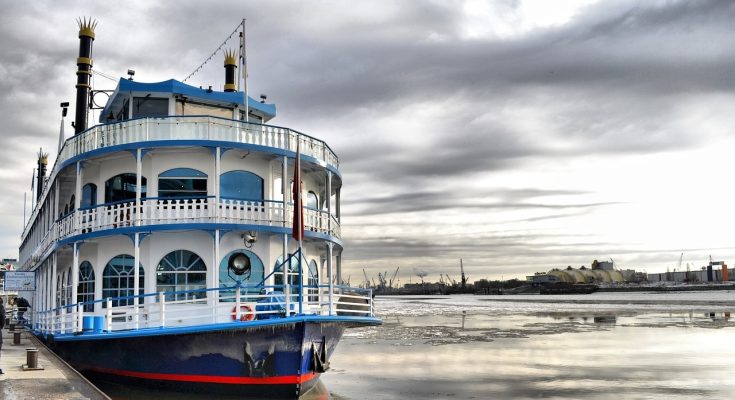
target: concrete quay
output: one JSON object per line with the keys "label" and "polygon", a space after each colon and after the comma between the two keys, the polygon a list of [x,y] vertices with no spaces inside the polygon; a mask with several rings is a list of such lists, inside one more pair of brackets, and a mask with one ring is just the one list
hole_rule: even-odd
{"label": "concrete quay", "polygon": [[[14,333],[6,329],[2,329],[3,344],[0,353],[0,367],[4,373],[0,377],[0,399],[7,400],[109,400],[111,399],[48,349],[41,342],[25,329],[17,327],[22,330],[20,334],[21,340],[19,345],[13,345]],[[27,350],[31,348],[38,349],[37,362],[38,369],[30,370],[27,366]]]}

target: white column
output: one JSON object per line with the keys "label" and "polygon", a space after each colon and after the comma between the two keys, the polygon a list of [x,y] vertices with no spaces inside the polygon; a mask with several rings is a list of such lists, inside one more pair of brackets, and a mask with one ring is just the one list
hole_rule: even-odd
{"label": "white column", "polygon": [[341,197],[340,192],[341,194],[341,188],[338,188],[336,192],[336,217],[339,224],[341,225]]}
{"label": "white column", "polygon": [[[208,274],[208,288],[214,288],[219,287],[219,270],[220,248],[220,230],[216,228],[213,240],[213,259]],[[210,299],[210,304],[212,308],[213,318],[215,318],[214,322],[216,323],[216,317],[218,301],[220,295],[219,291],[212,291],[207,295]]]}
{"label": "white column", "polygon": [[342,280],[341,261],[341,251],[336,255],[337,273],[336,271],[337,283],[338,285],[342,285]]}
{"label": "white column", "polygon": [[[288,159],[285,155],[282,159],[282,188],[283,218],[283,226],[286,227],[288,226],[288,213],[287,209],[288,203]],[[286,254],[287,249],[284,249],[284,254]]]}
{"label": "white column", "polygon": [[52,281],[51,286],[52,288],[51,307],[49,307],[53,309],[57,307],[56,300],[58,282],[57,275],[57,252],[54,252],[52,259],[52,271],[51,275]]}
{"label": "white column", "polygon": [[215,221],[219,223],[220,198],[221,195],[220,190],[221,161],[221,148],[217,146],[215,153],[215,174],[214,186],[215,204],[214,208],[215,212]]}
{"label": "white column", "polygon": [[333,255],[333,243],[328,241],[327,246],[327,270],[329,290],[328,294],[329,298],[329,315],[333,315],[333,290],[334,286],[333,275],[333,267],[332,263]]}
{"label": "white column", "polygon": [[58,179],[54,186],[53,190],[54,198],[54,204],[47,208],[47,215],[46,213],[47,218],[50,216],[51,218],[47,220],[50,227],[58,216],[59,212],[59,184]]}
{"label": "white column", "polygon": [[[139,292],[139,282],[140,272],[138,267],[140,262],[140,234],[136,232],[134,236],[134,291],[133,295],[138,296]],[[138,297],[134,297],[133,300],[133,304],[136,310],[136,318],[137,319],[137,307],[139,303]],[[135,322],[137,330],[137,325],[138,321]]]}
{"label": "white column", "polygon": [[[282,265],[283,283],[284,287],[283,288],[284,296],[286,300],[286,316],[290,316],[290,285],[288,273],[290,269],[290,260],[286,263],[288,255],[288,234],[284,233],[282,247],[282,257],[284,264]],[[285,155],[282,160],[282,185],[283,199],[282,197],[283,205],[283,226],[288,228],[288,159]]]}
{"label": "white column", "polygon": [[71,271],[72,277],[71,300],[72,304],[78,303],[77,299],[78,295],[79,273],[79,246],[77,242],[74,241],[72,251],[73,249],[73,258]]}
{"label": "white column", "polygon": [[[132,91],[129,95],[128,110],[128,119],[132,119],[133,117],[134,97],[133,99]],[[173,115],[173,113],[169,113],[169,115]]]}
{"label": "white column", "polygon": [[75,199],[75,211],[79,209],[81,205],[82,178],[81,167],[81,163],[79,160],[76,164],[76,176]]}
{"label": "white column", "polygon": [[331,221],[331,187],[332,175],[331,171],[327,170],[326,185],[325,196],[326,194],[327,220],[327,229],[328,234],[331,234],[331,228],[332,230]]}
{"label": "white column", "polygon": [[[82,176],[81,173],[81,162],[77,160],[76,167],[76,182],[75,193],[74,216],[74,230],[78,230],[80,227],[81,220],[77,211],[80,209],[81,203]],[[72,302],[76,304],[76,297],[73,297]],[[73,292],[76,293],[76,286],[74,286]]]}
{"label": "white column", "polygon": [[[135,217],[135,225],[138,226],[141,224],[141,219],[142,215],[141,211],[142,181],[142,151],[139,147],[136,152],[136,190],[135,209],[134,213]],[[137,270],[137,260],[136,262],[136,272]],[[137,283],[137,277],[136,279],[136,285]],[[136,236],[137,239],[137,233]]]}
{"label": "white column", "polygon": [[37,311],[41,311],[46,309],[45,304],[45,298],[44,300],[45,291],[49,288],[44,284],[46,283],[45,278],[45,270],[42,265],[37,268],[37,287],[36,285],[37,296],[36,294],[37,302],[33,304],[37,304]]}

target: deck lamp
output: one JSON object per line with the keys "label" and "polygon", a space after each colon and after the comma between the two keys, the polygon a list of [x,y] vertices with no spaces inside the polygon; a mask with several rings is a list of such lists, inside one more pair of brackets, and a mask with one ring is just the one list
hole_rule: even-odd
{"label": "deck lamp", "polygon": [[257,235],[255,231],[250,231],[242,235],[242,237],[244,241],[244,245],[248,248],[252,248],[253,244],[257,241]]}
{"label": "deck lamp", "polygon": [[237,276],[241,276],[246,275],[244,279],[249,279],[251,272],[251,265],[250,258],[245,254],[241,252],[238,252],[231,255],[228,261],[228,275],[230,270]]}
{"label": "deck lamp", "polygon": [[67,116],[68,109],[69,105],[69,102],[63,102],[59,104],[62,109],[62,118]]}

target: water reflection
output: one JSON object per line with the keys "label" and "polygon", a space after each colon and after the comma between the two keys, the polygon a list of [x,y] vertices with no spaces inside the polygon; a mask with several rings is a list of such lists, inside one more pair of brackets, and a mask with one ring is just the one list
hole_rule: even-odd
{"label": "water reflection", "polygon": [[[587,296],[584,303],[577,304],[567,298],[555,304],[543,298],[543,303],[521,298],[517,303],[488,301],[486,297],[462,297],[378,299],[378,311],[384,320],[384,326],[348,330],[331,361],[332,370],[322,375],[320,385],[301,398],[306,400],[327,399],[343,400],[372,399],[507,399],[557,398],[610,399],[728,399],[735,390],[735,381],[724,378],[735,375],[735,347],[722,344],[731,342],[735,321],[731,317],[735,294],[716,294],[714,305],[687,292],[680,297],[673,295],[647,297],[636,293],[635,305],[626,304],[626,294],[606,295],[595,305],[593,296]],[[114,399],[203,400],[189,395],[144,391],[123,387],[113,392]],[[669,305],[656,303],[657,298],[666,299]]]}
{"label": "water reflection", "polygon": [[[676,302],[676,307],[648,306],[653,300],[642,297],[636,302],[646,307],[599,305],[595,311],[590,298],[581,306],[568,302],[530,306],[505,303],[508,309],[518,308],[517,312],[498,312],[490,302],[465,298],[423,299],[419,301],[401,299],[386,301],[382,310],[385,326],[349,332],[332,360],[333,371],[322,377],[333,393],[348,399],[501,398],[564,398],[609,399],[632,398],[665,399],[687,398],[708,399],[730,398],[735,391],[735,382],[720,377],[735,375],[735,349],[721,344],[729,342],[735,325],[728,312],[717,305],[706,311],[703,300],[694,305],[669,295],[666,300]],[[614,301],[621,305],[626,300],[622,296]]]}

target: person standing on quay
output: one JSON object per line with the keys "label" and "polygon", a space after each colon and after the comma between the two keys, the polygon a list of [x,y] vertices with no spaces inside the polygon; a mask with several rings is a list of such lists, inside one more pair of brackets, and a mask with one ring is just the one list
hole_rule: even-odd
{"label": "person standing on quay", "polygon": [[26,320],[24,317],[25,312],[31,307],[29,302],[24,298],[22,297],[17,297],[15,303],[17,308],[18,314],[18,319],[19,323],[24,324],[25,324]]}

